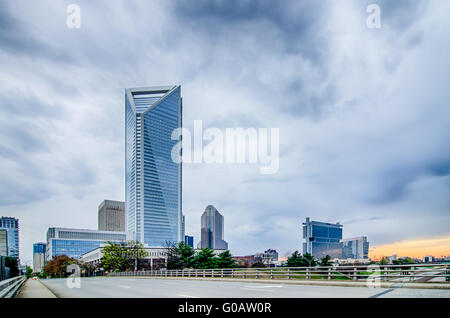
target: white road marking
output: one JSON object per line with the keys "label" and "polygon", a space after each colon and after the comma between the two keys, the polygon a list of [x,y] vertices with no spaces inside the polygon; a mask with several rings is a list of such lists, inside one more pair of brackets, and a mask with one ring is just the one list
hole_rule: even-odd
{"label": "white road marking", "polygon": [[245,288],[240,288],[244,290],[255,291],[270,292],[276,292],[273,290],[265,289],[251,288],[247,288],[243,287]]}
{"label": "white road marking", "polygon": [[195,296],[180,294],[178,294],[179,297],[194,298],[200,298],[196,296]]}
{"label": "white road marking", "polygon": [[118,287],[129,289],[132,287],[125,285],[118,285]]}
{"label": "white road marking", "polygon": [[254,289],[263,288],[280,288],[284,287],[281,285],[266,285],[262,286],[258,285],[253,285],[249,286],[242,286],[245,288],[256,288]]}

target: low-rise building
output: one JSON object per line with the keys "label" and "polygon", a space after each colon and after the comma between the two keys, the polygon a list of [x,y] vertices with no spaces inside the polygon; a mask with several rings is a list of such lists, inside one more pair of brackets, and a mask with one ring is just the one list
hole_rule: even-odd
{"label": "low-rise building", "polygon": [[[151,247],[147,245],[144,245],[143,248],[147,253],[147,255],[144,259],[144,263],[140,265],[141,269],[150,270],[158,270],[165,267],[167,263],[167,248],[163,247]],[[90,264],[95,266],[99,266],[104,255],[103,248],[107,245],[102,243],[100,246],[92,250],[81,255],[79,259],[82,262]],[[225,250],[214,250],[214,254],[218,255]],[[200,250],[195,250],[196,252]]]}
{"label": "low-rise building", "polygon": [[126,241],[126,236],[125,232],[107,231],[103,231],[84,229],[60,228],[49,228],[47,232],[47,238],[46,253],[45,257],[47,261],[51,260],[53,257],[63,255],[77,259],[82,255],[97,248],[103,244],[105,244],[109,241],[114,242],[122,242]]}

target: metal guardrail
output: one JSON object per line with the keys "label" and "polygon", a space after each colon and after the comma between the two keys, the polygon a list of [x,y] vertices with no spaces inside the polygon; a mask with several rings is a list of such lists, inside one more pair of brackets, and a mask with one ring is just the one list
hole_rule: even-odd
{"label": "metal guardrail", "polygon": [[406,265],[378,265],[323,267],[286,267],[264,268],[256,268],[244,269],[240,268],[228,269],[196,269],[174,270],[158,270],[126,272],[112,272],[108,275],[114,277],[133,276],[158,277],[197,278],[220,278],[261,279],[273,279],[342,280],[352,281],[372,279],[376,279],[380,281],[403,282],[447,282],[450,277],[450,268],[448,264],[410,264]]}
{"label": "metal guardrail", "polygon": [[12,298],[18,290],[26,280],[26,276],[17,276],[13,278],[12,278],[2,281],[0,281],[0,298]]}

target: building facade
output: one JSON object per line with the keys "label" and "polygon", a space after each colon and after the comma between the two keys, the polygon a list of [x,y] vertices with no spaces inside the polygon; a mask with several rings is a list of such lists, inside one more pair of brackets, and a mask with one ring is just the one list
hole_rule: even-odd
{"label": "building facade", "polygon": [[201,240],[199,244],[199,248],[208,248],[220,250],[228,250],[228,243],[224,239],[224,218],[213,205],[208,205],[205,210],[201,217]]}
{"label": "building facade", "polygon": [[369,253],[369,243],[366,236],[359,237],[346,239],[341,240],[343,245],[342,258],[345,259],[368,259]]}
{"label": "building facade", "polygon": [[102,244],[106,244],[108,241],[115,242],[122,242],[126,240],[126,232],[101,231],[84,229],[58,228],[49,228],[47,232],[47,239],[45,260],[49,261],[56,256],[65,255],[77,259],[81,255],[97,248]]}
{"label": "building facade", "polygon": [[[144,258],[144,262],[141,263],[140,269],[152,270],[158,270],[166,267],[167,259],[167,248],[161,247],[155,247],[143,246],[143,249],[147,252],[147,256]],[[103,251],[104,244],[103,244],[97,248],[86,253],[80,256],[80,261],[93,265],[99,265],[104,254]]]}
{"label": "building facade", "polygon": [[8,234],[6,229],[0,229],[0,256],[8,256],[8,238],[7,240],[8,235],[6,234]]}
{"label": "building facade", "polygon": [[[151,247],[144,245],[143,248],[148,254],[144,257],[144,261],[139,265],[139,270],[158,270],[166,267],[167,263],[167,247]],[[92,265],[96,265],[100,264],[103,254],[104,243],[97,248],[81,255],[79,259],[81,261]],[[220,250],[214,250],[214,255],[218,255],[224,251]],[[196,253],[199,250],[195,250]]]}
{"label": "building facade", "polygon": [[129,239],[138,241],[152,247],[161,247],[166,246],[166,242],[179,242],[184,240],[182,225],[182,164],[172,161],[172,150],[177,144],[181,145],[181,136],[176,140],[171,140],[172,132],[176,129],[182,127],[182,102],[180,86],[168,86],[166,87],[158,87],[127,89],[125,96],[125,135],[126,139],[125,146],[126,205],[127,233]]}
{"label": "building facade", "polygon": [[194,248],[194,237],[192,236],[185,235],[185,241],[184,239],[185,244],[190,246],[190,247]]}
{"label": "building facade", "polygon": [[12,257],[17,258],[20,264],[19,255],[19,220],[13,217],[0,217],[0,229],[6,230],[7,234],[8,256]]}
{"label": "building facade", "polygon": [[108,200],[104,200],[98,207],[98,231],[110,231],[125,232],[125,202],[119,201]]}
{"label": "building facade", "polygon": [[34,244],[33,245],[33,271],[39,273],[41,272],[45,265],[45,258],[46,244],[44,243],[36,243]]}
{"label": "building facade", "polygon": [[312,255],[317,259],[320,259],[328,255],[332,258],[342,258],[342,234],[343,226],[337,222],[336,224],[313,221],[312,222],[308,216],[303,224],[303,254],[308,253]]}

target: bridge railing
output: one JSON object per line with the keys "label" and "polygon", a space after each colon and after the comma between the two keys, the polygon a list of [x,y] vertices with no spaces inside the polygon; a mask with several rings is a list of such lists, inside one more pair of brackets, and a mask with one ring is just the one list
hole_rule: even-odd
{"label": "bridge railing", "polygon": [[26,276],[17,276],[6,280],[0,281],[0,298],[12,298],[17,291],[22,285],[26,280]]}
{"label": "bridge railing", "polygon": [[261,268],[207,269],[162,270],[119,272],[112,272],[108,276],[117,277],[129,276],[156,277],[185,278],[220,278],[261,279],[288,279],[323,280],[345,280],[349,281],[368,280],[399,282],[450,282],[450,264],[410,264],[406,265],[370,265],[319,267],[283,267]]}

